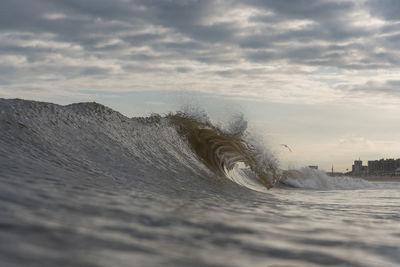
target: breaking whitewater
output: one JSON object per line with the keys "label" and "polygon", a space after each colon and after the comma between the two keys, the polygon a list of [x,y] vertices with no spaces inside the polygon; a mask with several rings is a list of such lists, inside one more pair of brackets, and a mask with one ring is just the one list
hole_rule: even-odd
{"label": "breaking whitewater", "polygon": [[241,116],[222,127],[213,125],[205,113],[179,112],[164,116],[155,115],[144,118],[128,118],[117,112],[97,103],[82,103],[63,106],[32,101],[0,99],[0,261],[3,266],[268,266],[317,266],[324,265],[369,266],[395,266],[400,264],[400,183],[380,183],[345,177],[328,177],[325,173],[307,168],[289,172],[280,170],[278,160],[247,130],[247,123]]}

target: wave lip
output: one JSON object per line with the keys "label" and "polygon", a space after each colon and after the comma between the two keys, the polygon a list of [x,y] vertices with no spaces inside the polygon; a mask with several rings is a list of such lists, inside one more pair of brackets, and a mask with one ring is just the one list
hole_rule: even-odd
{"label": "wave lip", "polygon": [[[246,176],[239,179],[243,182],[238,184],[244,185],[249,184],[244,180],[251,180],[258,179],[258,181],[253,181],[254,185],[260,182],[268,189],[273,187],[280,180],[280,172],[274,160],[264,157],[257,148],[245,140],[244,127],[235,127],[236,131],[230,133],[222,130],[212,125],[209,121],[199,120],[184,113],[179,113],[167,116],[170,121],[177,127],[177,131],[182,137],[186,139],[191,149],[206,166],[215,173],[226,177],[238,183],[238,179],[233,178],[232,173],[235,173],[235,177],[242,176]],[[243,168],[243,166],[247,167],[254,175],[238,170]]]}

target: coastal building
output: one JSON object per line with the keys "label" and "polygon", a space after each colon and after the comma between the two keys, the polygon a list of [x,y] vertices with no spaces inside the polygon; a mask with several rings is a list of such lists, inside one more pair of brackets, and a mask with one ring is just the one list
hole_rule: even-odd
{"label": "coastal building", "polygon": [[311,165],[307,167],[313,169],[318,170],[318,165]]}
{"label": "coastal building", "polygon": [[368,165],[366,166],[363,165],[361,159],[355,160],[352,166],[352,170],[345,174],[352,176],[360,177],[365,176],[400,176],[400,159],[388,159],[372,160],[368,161]]}
{"label": "coastal building", "polygon": [[368,173],[368,166],[363,166],[362,164],[362,160],[358,159],[360,160],[355,160],[353,166],[352,164],[352,168],[351,175],[354,176],[366,176]]}
{"label": "coastal building", "polygon": [[381,160],[376,160],[368,161],[368,175],[383,176],[392,176],[396,175],[396,172],[399,167],[400,169],[400,159],[379,159]]}

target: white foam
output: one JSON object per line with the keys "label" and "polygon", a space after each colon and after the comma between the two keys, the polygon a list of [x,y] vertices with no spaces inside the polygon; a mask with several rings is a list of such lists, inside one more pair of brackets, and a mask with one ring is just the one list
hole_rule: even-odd
{"label": "white foam", "polygon": [[234,182],[240,185],[253,190],[261,192],[265,192],[268,190],[258,179],[255,175],[250,169],[249,167],[245,166],[245,164],[241,162],[237,162],[233,168],[229,170],[225,168],[226,177],[227,177]]}
{"label": "white foam", "polygon": [[327,175],[325,172],[306,167],[299,170],[294,171],[289,177],[282,182],[287,185],[298,188],[311,189],[329,190],[336,189],[361,189],[376,188],[375,184],[359,178],[355,178],[344,176],[338,176],[332,177]]}

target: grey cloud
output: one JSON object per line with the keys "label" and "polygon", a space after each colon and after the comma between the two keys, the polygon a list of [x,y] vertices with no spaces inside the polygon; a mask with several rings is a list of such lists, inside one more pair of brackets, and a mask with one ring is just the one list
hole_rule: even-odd
{"label": "grey cloud", "polygon": [[140,62],[138,63],[131,63],[122,65],[122,68],[126,71],[130,73],[144,73],[171,74],[171,71],[179,73],[179,71],[175,69],[176,70],[172,70],[169,68],[161,67],[153,65],[148,64],[146,65],[140,64]]}
{"label": "grey cloud", "polygon": [[[147,0],[139,0],[140,5],[145,7],[148,13],[156,23],[168,27],[179,29],[183,31],[189,30],[193,25],[200,25],[207,20],[207,18],[221,12],[225,7],[229,8],[228,4],[225,6],[219,6],[218,1],[208,0],[178,1]],[[232,1],[226,1],[226,3],[230,3]]]}
{"label": "grey cloud", "polygon": [[110,71],[109,69],[97,67],[87,67],[80,71],[81,76],[82,75],[87,76],[100,75],[104,75],[109,73]]}
{"label": "grey cloud", "polygon": [[181,73],[187,73],[193,71],[193,70],[192,68],[182,67],[178,67],[174,70],[176,70],[176,72]]}
{"label": "grey cloud", "polygon": [[343,16],[347,14],[349,10],[355,8],[355,3],[352,1],[343,1],[339,2],[335,1],[306,0],[288,1],[274,0],[255,0],[249,2],[259,8],[264,8],[273,10],[276,15],[282,16],[286,18],[305,19],[309,19],[318,21],[331,20],[336,20]]}
{"label": "grey cloud", "polygon": [[279,22],[283,21],[281,20],[283,19],[274,14],[256,14],[258,15],[254,15],[249,18],[249,21],[254,23],[271,24]]}
{"label": "grey cloud", "polygon": [[[91,16],[89,17],[96,18],[115,20],[133,20],[137,17],[141,17],[143,13],[139,6],[133,1],[115,0],[111,1],[105,0],[87,0],[83,1],[79,0],[61,0],[57,2],[57,6],[63,10],[69,13]],[[48,4],[48,0],[46,1]]]}
{"label": "grey cloud", "polygon": [[233,40],[237,30],[234,24],[230,23],[220,23],[209,26],[198,25],[191,27],[187,33],[191,37],[195,39],[200,41],[213,43],[220,42],[230,42]]}
{"label": "grey cloud", "polygon": [[[0,55],[20,55],[28,60],[28,66],[20,69],[33,77],[35,72],[56,74],[67,78],[71,77],[107,74],[112,75],[109,69],[93,68],[93,63],[85,63],[86,59],[109,60],[120,67],[127,74],[131,71],[153,71],[179,73],[193,72],[190,62],[201,63],[223,68],[230,67],[230,71],[212,71],[213,74],[224,77],[231,77],[237,73],[234,66],[239,63],[260,64],[279,62],[290,64],[312,66],[323,66],[355,70],[397,68],[400,63],[400,54],[398,50],[400,22],[396,22],[400,14],[398,1],[370,1],[365,5],[360,5],[358,1],[339,1],[303,0],[293,1],[271,0],[266,1],[258,0],[241,1],[233,0],[222,1],[204,0],[89,0],[85,1],[77,0],[3,0],[0,12],[0,34],[8,33],[6,43],[0,43]],[[371,14],[388,21],[379,28],[354,23],[357,19],[352,13],[361,8],[368,9]],[[244,10],[250,7],[259,12],[249,18],[249,24],[243,25],[235,16],[217,20],[232,9]],[[23,44],[34,39],[39,39],[45,42],[61,42],[65,44],[78,45],[82,49],[76,51],[68,47],[43,47]],[[57,68],[45,62],[55,55],[73,60],[81,59],[79,68],[60,61]],[[308,20],[310,24],[297,28],[276,27],[280,23],[292,24],[296,20]],[[46,14],[64,14],[55,19],[46,18]],[[250,71],[246,75],[256,75]]]}
{"label": "grey cloud", "polygon": [[142,53],[136,53],[132,55],[131,54],[130,59],[131,59],[135,61],[147,61],[155,59],[159,58],[158,57]]}
{"label": "grey cloud", "polygon": [[337,89],[350,92],[355,92],[370,93],[375,94],[380,93],[378,94],[400,95],[400,80],[389,80],[381,82],[375,81],[369,81],[363,84],[347,85],[340,85],[336,86],[336,90]]}
{"label": "grey cloud", "polygon": [[208,47],[201,43],[192,41],[186,41],[182,42],[165,42],[161,43],[157,46],[162,47],[165,49],[169,49],[181,51],[184,50],[184,51],[191,50],[204,50],[208,48]]}
{"label": "grey cloud", "polygon": [[385,22],[387,23],[380,28],[380,32],[385,33],[397,32],[400,28],[400,22],[391,22],[389,23]]}
{"label": "grey cloud", "polygon": [[159,34],[147,33],[143,34],[134,34],[122,37],[123,40],[128,43],[132,46],[141,46],[151,44],[163,38],[163,36]]}
{"label": "grey cloud", "polygon": [[386,20],[400,20],[400,2],[397,0],[369,0],[368,2],[367,0],[367,5],[372,15],[377,16]]}
{"label": "grey cloud", "polygon": [[[11,77],[9,76],[16,72],[16,68],[12,66],[7,66],[0,64],[0,73],[3,75],[0,75],[0,83],[7,84],[9,83],[6,78],[7,78]],[[3,77],[4,75],[4,79]]]}
{"label": "grey cloud", "polygon": [[272,46],[274,39],[272,36],[257,34],[253,35],[248,35],[241,38],[238,41],[239,46],[243,48],[258,49],[264,49]]}
{"label": "grey cloud", "polygon": [[393,34],[395,35],[391,35],[385,38],[389,41],[392,42],[393,42],[397,44],[399,44],[400,42],[400,34]]}
{"label": "grey cloud", "polygon": [[256,62],[265,62],[278,59],[280,58],[275,51],[264,51],[266,50],[262,51],[249,52],[246,57],[247,59],[248,60]]}
{"label": "grey cloud", "polygon": [[15,1],[7,0],[2,2],[2,7],[0,10],[0,29],[6,29],[29,28],[33,24],[37,24],[40,20],[40,15],[42,14],[42,10],[47,10],[47,8],[43,5],[43,1]]}

